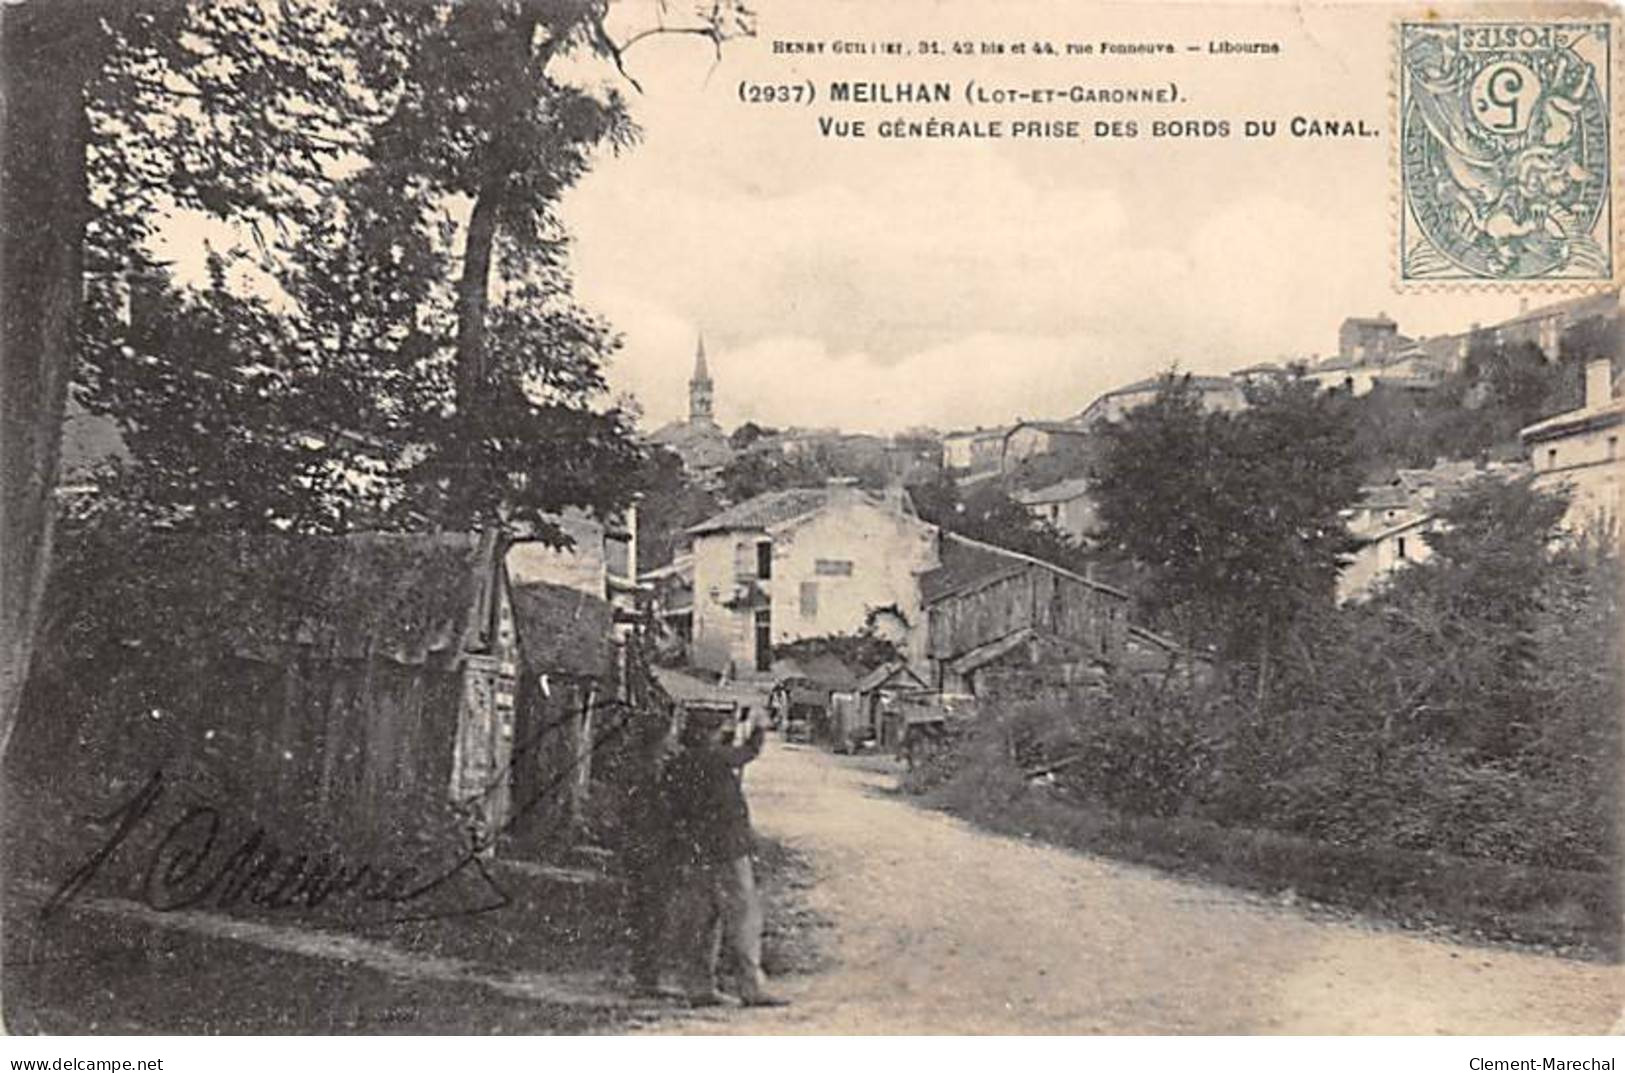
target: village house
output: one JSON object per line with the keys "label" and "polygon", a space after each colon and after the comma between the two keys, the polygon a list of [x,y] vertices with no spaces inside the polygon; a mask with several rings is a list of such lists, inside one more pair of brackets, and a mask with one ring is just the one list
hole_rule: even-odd
{"label": "village house", "polygon": [[1475,342],[1497,345],[1531,344],[1537,347],[1548,361],[1560,360],[1565,334],[1592,321],[1602,330],[1616,330],[1621,318],[1620,291],[1613,290],[1593,295],[1586,295],[1530,309],[1525,298],[1517,315],[1487,327],[1474,322],[1466,331],[1410,340],[1400,336],[1391,356],[1382,361],[1381,376],[1386,379],[1404,378],[1408,386],[1420,388],[1423,383],[1463,372]]}
{"label": "village house", "polygon": [[1363,488],[1360,500],[1341,515],[1357,546],[1344,560],[1337,580],[1336,597],[1340,603],[1368,598],[1396,571],[1407,565],[1425,562],[1433,555],[1426,534],[1439,530],[1438,506],[1451,495],[1480,478],[1513,479],[1528,472],[1522,464],[1491,463],[1484,465],[1470,461],[1447,461],[1426,469],[1400,469],[1388,483]]}
{"label": "village house", "polygon": [[1620,291],[1614,290],[1598,294],[1581,296],[1529,310],[1526,298],[1522,303],[1523,308],[1518,315],[1492,327],[1490,331],[1495,342],[1505,344],[1526,343],[1536,345],[1550,362],[1560,359],[1564,333],[1582,322],[1594,319],[1612,323],[1620,319]]}
{"label": "village house", "polygon": [[1373,389],[1379,370],[1378,366],[1359,363],[1353,359],[1340,354],[1321,361],[1306,370],[1305,377],[1313,381],[1326,391],[1340,391],[1356,397],[1362,397]]}
{"label": "village house", "polygon": [[939,566],[919,579],[925,612],[923,649],[932,687],[943,692],[977,694],[1002,672],[1010,671],[1052,684],[1075,685],[1097,677],[1121,662],[1128,628],[1129,597],[1123,592],[1042,560],[947,532],[941,532],[938,552]]}
{"label": "village house", "polygon": [[[1117,421],[1130,411],[1154,401],[1168,379],[1165,375],[1140,380],[1102,394],[1084,410],[1069,420],[1067,423],[1089,431],[1101,423]],[[1248,404],[1241,382],[1226,376],[1209,376],[1190,374],[1175,374],[1197,397],[1204,412],[1234,412],[1247,408]]]}
{"label": "village house", "polygon": [[1049,421],[1019,421],[1004,434],[1000,456],[1000,472],[1009,473],[1025,459],[1048,455],[1085,457],[1090,451],[1090,437],[1088,432],[1074,424]]}
{"label": "village house", "polygon": [[972,430],[951,432],[942,438],[943,465],[952,475],[959,476],[971,473],[993,473],[999,470],[1007,427],[978,428]]}
{"label": "village house", "polygon": [[1431,557],[1432,551],[1425,534],[1438,528],[1438,521],[1432,512],[1407,510],[1398,513],[1392,522],[1357,537],[1359,545],[1347,558],[1338,575],[1335,597],[1340,603],[1366,599],[1391,575],[1405,565],[1423,562]]}
{"label": "village house", "polygon": [[1586,364],[1584,404],[1581,408],[1552,417],[1522,429],[1520,436],[1535,474],[1535,488],[1567,488],[1571,499],[1564,523],[1569,530],[1617,538],[1621,513],[1625,506],[1625,460],[1620,451],[1621,426],[1625,423],[1625,400],[1617,397],[1611,361],[1602,357]]}
{"label": "village house", "polygon": [[773,648],[803,638],[859,633],[878,613],[889,612],[912,624],[920,617],[918,576],[936,565],[934,528],[919,519],[901,488],[873,495],[845,479],[834,479],[824,487],[791,489],[764,494],[730,508],[690,528],[693,541],[692,661],[706,670],[766,674],[772,670]]}
{"label": "village house", "polygon": [[1380,313],[1375,317],[1347,317],[1339,328],[1339,346],[1338,357],[1354,366],[1382,364],[1396,353],[1402,345],[1411,342],[1398,333],[1397,323],[1384,313]]}
{"label": "village house", "polygon": [[1011,497],[1035,518],[1048,523],[1063,534],[1076,541],[1082,542],[1091,538],[1098,524],[1098,512],[1090,491],[1090,483],[1088,477],[1073,477],[1037,489],[1017,491]]}
{"label": "village house", "polygon": [[1260,362],[1235,370],[1230,374],[1232,378],[1246,385],[1281,382],[1291,378],[1294,374],[1290,368],[1276,363]]}

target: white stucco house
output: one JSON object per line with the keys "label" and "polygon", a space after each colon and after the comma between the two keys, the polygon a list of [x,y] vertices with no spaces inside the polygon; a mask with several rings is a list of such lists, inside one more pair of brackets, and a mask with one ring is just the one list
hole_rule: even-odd
{"label": "white stucco house", "polygon": [[692,527],[694,579],[691,655],[697,667],[746,675],[770,671],[773,647],[804,638],[859,633],[876,613],[895,614],[911,625],[920,619],[920,574],[937,567],[935,528],[918,518],[902,489],[880,493],[866,492],[848,480],[838,479],[823,487],[791,489],[768,493],[736,505]]}
{"label": "white stucco house", "polygon": [[1090,492],[1090,480],[1086,477],[1073,477],[1037,489],[1014,492],[1011,497],[1035,518],[1047,522],[1077,542],[1091,538],[1099,523],[1097,508]]}
{"label": "white stucco house", "polygon": [[1548,489],[1567,486],[1571,497],[1564,525],[1572,531],[1619,537],[1619,520],[1625,505],[1625,459],[1620,450],[1620,438],[1625,419],[1625,399],[1615,397],[1611,362],[1606,358],[1589,362],[1585,375],[1585,402],[1581,408],[1552,417],[1522,429],[1520,436],[1534,472],[1534,487]]}
{"label": "white stucco house", "polygon": [[1440,523],[1431,511],[1404,511],[1397,519],[1386,525],[1356,536],[1360,543],[1340,571],[1337,580],[1336,597],[1339,602],[1363,600],[1373,594],[1381,583],[1403,566],[1426,561],[1433,553],[1425,535],[1438,529]]}

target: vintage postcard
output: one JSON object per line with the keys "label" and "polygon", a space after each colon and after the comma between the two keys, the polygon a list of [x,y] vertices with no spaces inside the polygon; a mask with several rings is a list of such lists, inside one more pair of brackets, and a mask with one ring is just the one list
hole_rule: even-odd
{"label": "vintage postcard", "polygon": [[[35,1035],[393,1034],[1597,1036],[1622,1030],[1620,527],[1625,491],[1619,172],[1621,19],[1605,4],[1163,3],[793,0],[217,0],[111,3],[0,4],[5,531],[3,1019],[18,1057]],[[1476,1047],[1471,1069],[1613,1069],[1619,1047],[1604,1038]]]}

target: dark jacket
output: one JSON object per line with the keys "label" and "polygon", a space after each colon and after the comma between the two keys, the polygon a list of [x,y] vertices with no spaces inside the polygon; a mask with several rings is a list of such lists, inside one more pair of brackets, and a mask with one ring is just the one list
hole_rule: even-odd
{"label": "dark jacket", "polygon": [[765,735],[765,728],[757,726],[744,746],[707,745],[686,747],[666,764],[663,774],[664,795],[670,814],[679,862],[687,864],[715,864],[749,855],[754,847],[748,808],[742,789],[739,769],[760,753]]}

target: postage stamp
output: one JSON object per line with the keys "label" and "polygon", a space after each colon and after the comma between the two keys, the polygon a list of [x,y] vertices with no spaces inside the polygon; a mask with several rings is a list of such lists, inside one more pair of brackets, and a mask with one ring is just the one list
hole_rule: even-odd
{"label": "postage stamp", "polygon": [[1607,21],[1525,21],[1400,22],[1399,27],[1399,282],[1530,284],[1613,280],[1615,276],[1611,113],[1613,26]]}

